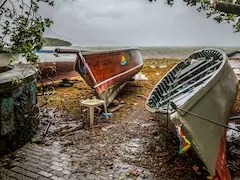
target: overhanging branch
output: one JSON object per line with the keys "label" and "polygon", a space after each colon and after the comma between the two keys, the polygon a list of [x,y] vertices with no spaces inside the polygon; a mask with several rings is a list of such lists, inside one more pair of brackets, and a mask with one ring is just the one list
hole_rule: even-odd
{"label": "overhanging branch", "polygon": [[240,5],[231,3],[216,1],[218,0],[214,0],[213,6],[214,4],[214,9],[219,11],[232,14],[239,15],[240,15]]}
{"label": "overhanging branch", "polygon": [[0,5],[0,9],[4,6],[7,1],[8,0],[6,0]]}

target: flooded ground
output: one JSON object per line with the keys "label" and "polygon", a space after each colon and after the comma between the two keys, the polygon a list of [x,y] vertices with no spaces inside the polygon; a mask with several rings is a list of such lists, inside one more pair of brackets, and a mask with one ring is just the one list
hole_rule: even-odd
{"label": "flooded ground", "polygon": [[[144,179],[167,179],[207,179],[208,174],[203,164],[192,150],[182,155],[178,154],[179,146],[177,138],[170,133],[156,117],[145,109],[145,102],[146,98],[152,89],[165,73],[180,60],[166,59],[162,60],[145,60],[145,65],[141,72],[148,80],[142,80],[130,81],[118,95],[113,103],[108,109],[108,111],[115,107],[122,105],[120,109],[114,112],[112,117],[108,120],[104,119],[100,113],[101,109],[96,110],[95,115],[95,126],[90,128],[89,123],[86,119],[86,112],[84,109],[80,115],[79,100],[93,97],[92,91],[83,80],[79,77],[71,79],[74,85],[70,87],[49,86],[44,96],[40,91],[38,99],[41,104],[46,104],[41,110],[41,124],[38,134],[27,145],[11,154],[7,155],[1,159],[0,175],[2,175],[2,179],[77,179],[87,180],[112,179],[120,180],[135,179],[139,180]],[[233,178],[240,178],[239,170],[240,166],[239,137],[235,132],[228,131],[228,164]],[[232,115],[236,116],[240,114],[240,92],[233,108]],[[240,121],[234,120],[230,126],[239,126]]]}

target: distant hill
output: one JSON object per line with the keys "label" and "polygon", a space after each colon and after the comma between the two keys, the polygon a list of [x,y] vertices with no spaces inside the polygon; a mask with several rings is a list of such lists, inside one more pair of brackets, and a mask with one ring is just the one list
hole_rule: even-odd
{"label": "distant hill", "polygon": [[70,42],[62,40],[57,38],[53,38],[45,37],[44,40],[46,41],[44,45],[45,46],[71,46],[72,44]]}

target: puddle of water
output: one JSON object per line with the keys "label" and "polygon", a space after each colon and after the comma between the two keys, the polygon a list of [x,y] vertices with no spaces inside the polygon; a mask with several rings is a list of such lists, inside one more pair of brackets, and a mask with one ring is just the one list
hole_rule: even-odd
{"label": "puddle of water", "polygon": [[137,158],[135,157],[143,152],[143,145],[137,141],[136,143],[136,140],[138,139],[134,139],[127,142],[123,142],[125,143],[121,144],[121,147],[119,151],[124,157],[131,158]]}

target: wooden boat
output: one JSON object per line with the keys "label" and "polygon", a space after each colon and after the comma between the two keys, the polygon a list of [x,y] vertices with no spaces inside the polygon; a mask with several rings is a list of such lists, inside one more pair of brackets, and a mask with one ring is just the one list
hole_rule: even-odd
{"label": "wooden boat", "polygon": [[38,79],[42,81],[42,82],[46,82],[58,80],[65,79],[78,76],[80,75],[75,71],[74,67],[75,63],[75,55],[63,54],[61,56],[57,56],[54,50],[42,49],[44,50],[35,50],[34,52],[39,56],[39,60],[37,64],[38,69],[40,70],[39,72],[41,76],[42,77]]}
{"label": "wooden boat", "polygon": [[109,50],[89,52],[82,52],[82,53],[78,50],[60,49],[56,49],[56,53],[75,54],[77,55],[74,67],[76,71],[81,75],[88,85],[94,89],[99,98],[105,100],[107,105],[108,106],[124,86],[128,80],[129,80],[142,69],[143,65],[143,60],[139,49],[135,48],[127,48],[125,49]]}
{"label": "wooden boat", "polygon": [[[238,88],[238,81],[230,65],[227,57],[225,53],[216,49],[201,49],[203,50],[197,51],[188,58],[173,67],[158,83],[152,91],[146,102],[146,107],[148,111],[154,113],[163,120],[168,124],[168,127],[173,133],[176,133],[176,128],[183,123],[182,127],[182,131],[184,135],[189,141],[194,150],[195,150],[209,171],[210,174],[216,178],[228,180],[231,179],[226,163],[226,128],[205,120],[208,119],[225,125],[228,123],[228,119],[231,109],[236,97]],[[167,119],[171,121],[167,123]]]}
{"label": "wooden boat", "polygon": [[227,54],[227,55],[230,61],[229,61],[231,66],[237,77],[238,81],[240,81],[240,65],[239,56],[234,56],[240,53],[240,51],[235,51],[233,52]]}
{"label": "wooden boat", "polygon": [[237,77],[238,81],[240,81],[240,65],[231,65],[232,68]]}

